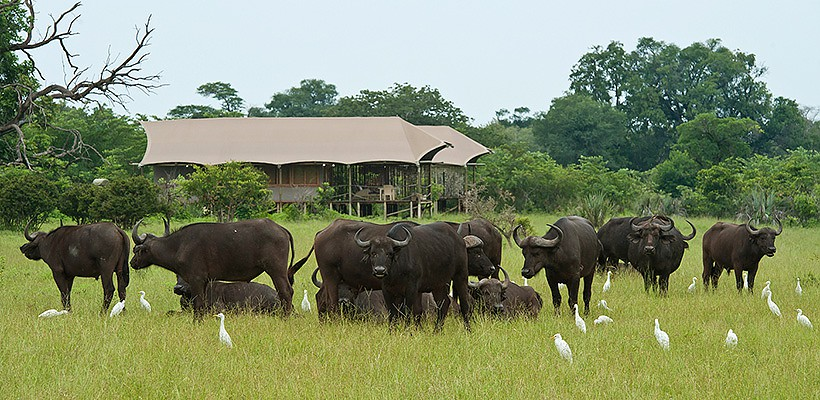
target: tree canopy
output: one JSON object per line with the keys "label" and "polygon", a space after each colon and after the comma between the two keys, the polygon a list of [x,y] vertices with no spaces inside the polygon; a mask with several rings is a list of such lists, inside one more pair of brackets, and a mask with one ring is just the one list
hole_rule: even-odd
{"label": "tree canopy", "polygon": [[291,88],[283,92],[274,94],[269,102],[265,104],[265,108],[251,108],[247,114],[251,117],[322,117],[328,109],[336,104],[338,93],[335,85],[327,83],[323,80],[317,79],[305,79],[300,82],[300,86]]}

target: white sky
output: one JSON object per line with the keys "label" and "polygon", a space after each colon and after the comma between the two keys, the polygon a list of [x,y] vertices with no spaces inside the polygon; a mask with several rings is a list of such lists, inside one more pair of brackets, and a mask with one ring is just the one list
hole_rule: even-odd
{"label": "white sky", "polygon": [[[316,78],[336,85],[340,96],[353,95],[364,89],[383,90],[397,82],[420,87],[426,85],[436,88],[477,124],[489,123],[498,109],[525,106],[536,112],[548,110],[551,100],[568,90],[570,68],[594,45],[606,45],[613,40],[621,41],[630,52],[640,37],[650,37],[682,47],[719,37],[727,48],[755,54],[759,63],[770,70],[763,78],[773,95],[791,98],[805,106],[820,107],[820,52],[816,49],[820,34],[820,1],[623,0],[619,1],[389,1],[209,1],[142,0],[138,1],[86,0],[78,10],[82,15],[68,44],[78,56],[77,63],[96,72],[109,54],[122,58],[133,49],[136,28],[142,28],[150,14],[155,31],[151,40],[149,61],[144,64],[146,72],[161,73],[164,86],[150,96],[134,91],[127,110],[114,108],[119,113],[165,116],[170,109],[181,104],[218,104],[195,93],[200,84],[217,81],[230,83],[249,106],[263,106],[273,94],[297,86],[302,79]],[[62,66],[56,55],[43,50],[35,56],[50,82],[63,82]],[[36,1],[41,31],[51,15],[69,8],[74,1]]]}

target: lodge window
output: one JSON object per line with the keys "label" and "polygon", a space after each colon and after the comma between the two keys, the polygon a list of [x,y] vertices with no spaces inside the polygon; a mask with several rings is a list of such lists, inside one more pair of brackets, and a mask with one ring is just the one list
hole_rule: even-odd
{"label": "lodge window", "polygon": [[287,185],[319,185],[322,171],[320,165],[294,165],[292,166],[283,166],[281,171],[282,181],[278,184]]}

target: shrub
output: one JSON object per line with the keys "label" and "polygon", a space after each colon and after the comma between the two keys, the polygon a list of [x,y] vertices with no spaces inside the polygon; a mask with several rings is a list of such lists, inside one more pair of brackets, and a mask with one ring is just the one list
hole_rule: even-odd
{"label": "shrub", "polygon": [[60,211],[71,218],[79,224],[103,221],[112,221],[124,229],[134,225],[138,220],[147,216],[161,212],[162,208],[159,199],[159,188],[152,182],[143,176],[133,176],[112,180],[107,186],[100,186],[84,183],[74,183],[62,194],[59,207]]}
{"label": "shrub", "polygon": [[231,162],[224,164],[211,166],[195,167],[195,171],[188,178],[180,177],[176,181],[183,191],[192,202],[205,209],[207,214],[216,216],[218,221],[223,222],[252,217],[266,212],[271,204],[269,191],[267,189],[267,178],[265,174],[248,164],[236,162]]}
{"label": "shrub", "polygon": [[0,215],[0,226],[9,229],[22,229],[29,220],[33,220],[35,226],[43,222],[56,207],[58,195],[58,190],[55,184],[39,173],[19,168],[7,168],[0,171]]}

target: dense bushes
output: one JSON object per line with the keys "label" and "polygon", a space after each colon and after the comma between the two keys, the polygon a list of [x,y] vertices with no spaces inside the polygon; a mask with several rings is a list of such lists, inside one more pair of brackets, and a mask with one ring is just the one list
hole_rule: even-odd
{"label": "dense bushes", "polygon": [[53,210],[57,202],[57,186],[51,182],[43,175],[22,168],[5,168],[0,171],[0,220],[0,226],[7,229],[22,229],[29,220],[33,219],[35,225],[41,224]]}

